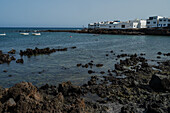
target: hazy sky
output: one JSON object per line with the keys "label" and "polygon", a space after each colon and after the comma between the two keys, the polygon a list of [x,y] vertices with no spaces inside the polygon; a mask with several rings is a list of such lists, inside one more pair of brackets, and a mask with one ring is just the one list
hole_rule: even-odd
{"label": "hazy sky", "polygon": [[149,16],[158,15],[170,17],[170,0],[0,0],[0,27],[17,27],[15,26],[22,27],[78,27],[87,26],[88,23],[92,22],[112,20],[126,20],[140,18],[145,19],[149,17]]}

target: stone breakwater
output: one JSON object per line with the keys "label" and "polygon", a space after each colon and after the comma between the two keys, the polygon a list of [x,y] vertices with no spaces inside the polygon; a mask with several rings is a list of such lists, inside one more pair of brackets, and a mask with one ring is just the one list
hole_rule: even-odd
{"label": "stone breakwater", "polygon": [[[64,82],[56,86],[52,86],[47,84],[43,86],[38,88],[30,83],[24,82],[17,84],[10,88],[0,88],[0,112],[42,112],[75,113],[105,113],[109,112],[134,113],[169,113],[170,111],[170,60],[159,62],[158,61],[158,65],[149,65],[146,59],[136,54],[128,55],[123,54],[117,57],[119,58],[122,57],[126,58],[116,64],[113,70],[109,69],[102,78],[95,75],[91,76],[91,79],[86,83],[80,86],[76,86],[69,82]],[[92,61],[86,64],[77,64],[78,68],[82,67],[88,68],[88,65],[91,69],[94,65],[99,68],[105,65],[101,64],[96,64]]]}

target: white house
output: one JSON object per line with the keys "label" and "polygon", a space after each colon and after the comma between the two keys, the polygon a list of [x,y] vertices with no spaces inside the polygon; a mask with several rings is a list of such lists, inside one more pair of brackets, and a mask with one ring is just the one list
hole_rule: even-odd
{"label": "white house", "polygon": [[149,28],[158,27],[159,23],[159,19],[164,18],[160,16],[152,16],[151,18],[150,16],[148,20],[147,18],[147,28]]}
{"label": "white house", "polygon": [[159,21],[158,27],[170,27],[170,18],[162,17],[164,18],[160,18]]}
{"label": "white house", "polygon": [[92,23],[88,24],[88,28],[91,29],[125,29],[140,28],[146,28],[146,20],[142,20],[136,19],[137,20],[132,20],[124,22],[118,21],[120,20],[112,21],[100,22]]}

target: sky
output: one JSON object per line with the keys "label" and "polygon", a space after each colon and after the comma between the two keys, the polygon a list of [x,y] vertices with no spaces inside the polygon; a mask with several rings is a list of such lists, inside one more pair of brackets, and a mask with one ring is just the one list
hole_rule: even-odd
{"label": "sky", "polygon": [[160,15],[161,16],[170,17],[170,0],[0,0],[0,27],[80,27],[85,26],[85,27],[89,24],[87,23],[102,21],[106,21],[119,20],[126,21],[124,20],[142,19],[146,19],[150,16]]}

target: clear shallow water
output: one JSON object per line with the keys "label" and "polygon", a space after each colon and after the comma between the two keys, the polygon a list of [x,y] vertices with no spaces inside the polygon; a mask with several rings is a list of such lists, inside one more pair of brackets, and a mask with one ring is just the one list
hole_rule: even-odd
{"label": "clear shallow water", "polygon": [[[146,58],[154,60],[158,60],[157,58],[157,52],[162,51],[160,52],[166,53],[170,52],[170,37],[166,36],[141,36],[119,35],[101,35],[95,36],[92,34],[64,33],[66,32],[56,33],[51,33],[45,32],[40,36],[23,36],[19,34],[16,30],[24,30],[22,29],[0,29],[0,33],[4,32],[8,35],[4,37],[0,36],[0,50],[6,53],[13,48],[18,52],[14,55],[17,59],[20,58],[19,53],[20,50],[24,50],[27,48],[36,48],[34,47],[43,48],[48,47],[52,48],[65,47],[69,47],[76,46],[76,49],[70,49],[65,52],[59,52],[53,53],[49,55],[43,55],[33,56],[29,58],[25,56],[23,57],[24,61],[24,64],[17,64],[14,60],[9,64],[0,64],[0,86],[7,87],[13,86],[16,83],[23,81],[31,82],[35,85],[40,86],[46,84],[46,83],[56,85],[61,82],[70,80],[75,84],[82,84],[86,82],[90,77],[88,73],[89,67],[88,69],[75,66],[79,63],[85,64],[93,60],[94,64],[101,63],[105,65],[101,68],[96,68],[95,66],[92,70],[96,71],[95,75],[101,76],[100,71],[105,71],[106,73],[108,69],[114,69],[114,64],[119,61],[116,61],[116,56],[110,55],[109,51],[113,50],[116,55],[123,53],[133,54],[135,53],[139,54],[144,52],[146,54]],[[160,60],[165,60],[170,59],[169,57],[164,57],[162,56]],[[7,70],[8,72],[4,74],[3,70]],[[108,57],[104,56],[109,53]],[[8,75],[12,75],[12,77],[8,77]],[[120,52],[121,49],[125,52]],[[69,37],[72,36],[72,38]]]}

